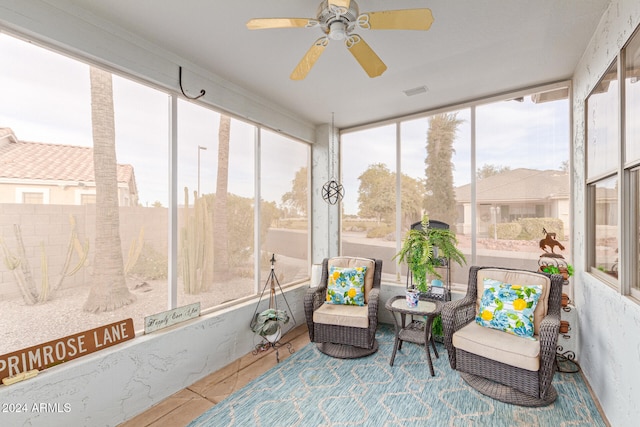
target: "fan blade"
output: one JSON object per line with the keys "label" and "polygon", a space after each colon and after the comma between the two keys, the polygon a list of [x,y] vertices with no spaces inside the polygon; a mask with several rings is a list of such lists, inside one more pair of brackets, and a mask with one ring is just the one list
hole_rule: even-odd
{"label": "fan blade", "polygon": [[349,50],[365,71],[371,78],[381,75],[387,68],[385,64],[382,61],[366,42],[359,36],[355,34],[351,34],[345,42]]}
{"label": "fan blade", "polygon": [[423,9],[391,10],[376,12],[370,12],[359,16],[357,22],[360,27],[375,30],[393,29],[398,30],[428,30],[434,21],[431,9],[425,8]]}
{"label": "fan blade", "polygon": [[329,5],[333,5],[339,7],[343,7],[348,10],[350,5],[350,0],[328,0],[328,3]]}
{"label": "fan blade", "polygon": [[318,25],[318,21],[313,19],[305,18],[256,18],[248,21],[246,25],[248,29],[252,30],[259,29],[284,28],[301,28],[312,27]]}
{"label": "fan blade", "polygon": [[327,36],[317,39],[311,47],[306,53],[293,71],[289,77],[293,80],[303,80],[307,75],[328,44],[329,40]]}

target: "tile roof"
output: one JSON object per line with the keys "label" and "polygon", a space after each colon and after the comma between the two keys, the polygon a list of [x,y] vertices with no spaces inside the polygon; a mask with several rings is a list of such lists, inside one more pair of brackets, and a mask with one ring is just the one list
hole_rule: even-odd
{"label": "tile roof", "polygon": [[[0,178],[89,182],[94,182],[93,151],[92,147],[85,147],[21,141],[16,139],[9,128],[0,128],[0,168]],[[133,168],[130,164],[118,164],[117,175],[118,182],[129,184],[132,193],[137,193]]]}
{"label": "tile roof", "polygon": [[[546,199],[564,199],[569,198],[570,180],[566,173],[556,170],[540,170],[520,168],[504,172],[478,180],[476,185],[477,199],[479,203],[507,201],[512,202],[517,202]],[[457,202],[471,202],[471,184],[466,184],[455,189]]]}

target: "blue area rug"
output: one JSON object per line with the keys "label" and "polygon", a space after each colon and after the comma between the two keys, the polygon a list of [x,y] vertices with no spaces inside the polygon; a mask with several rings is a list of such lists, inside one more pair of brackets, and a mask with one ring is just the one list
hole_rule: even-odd
{"label": "blue area rug", "polygon": [[303,426],[489,426],[496,427],[528,426],[605,426],[580,373],[556,373],[553,381],[560,397],[552,405],[541,408],[527,408],[505,404],[482,395],[466,385],[457,372],[449,367],[446,349],[438,343],[439,359],[434,359],[435,376],[431,378],[423,347],[406,342],[396,356],[394,367],[389,366],[394,337],[393,326],[381,325],[376,333],[380,351],[369,357],[351,360],[334,359],[319,352],[313,343],[297,351],[278,365],[233,394],[190,423],[189,427],[212,426]]}

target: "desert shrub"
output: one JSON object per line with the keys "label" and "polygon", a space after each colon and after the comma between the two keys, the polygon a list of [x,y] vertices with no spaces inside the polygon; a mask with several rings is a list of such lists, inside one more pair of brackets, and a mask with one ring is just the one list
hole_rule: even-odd
{"label": "desert shrub", "polygon": [[161,253],[145,242],[139,257],[136,263],[129,272],[129,274],[146,280],[167,279],[168,261],[167,255]]}
{"label": "desert shrub", "polygon": [[[508,240],[514,240],[518,238],[522,231],[522,226],[518,223],[501,223],[497,225],[497,235],[499,239]],[[491,226],[492,230],[491,231],[493,234],[493,226]]]}
{"label": "desert shrub", "polygon": [[382,225],[371,229],[367,231],[367,233],[366,237],[369,238],[382,238],[386,237],[389,233],[393,233],[395,231],[395,227],[387,225]]}
{"label": "desert shrub", "polygon": [[374,220],[369,220],[347,219],[342,219],[342,229],[346,231],[366,231],[370,230],[379,226],[378,222]]}
{"label": "desert shrub", "polygon": [[282,228],[298,230],[306,230],[308,227],[308,220],[305,218],[291,218],[287,219],[281,219],[277,220],[278,226]]}
{"label": "desert shrub", "polygon": [[522,232],[519,239],[528,240],[540,239],[545,237],[543,230],[544,228],[549,232],[555,232],[558,239],[563,239],[565,238],[563,221],[557,218],[522,218],[518,220],[522,227]]}

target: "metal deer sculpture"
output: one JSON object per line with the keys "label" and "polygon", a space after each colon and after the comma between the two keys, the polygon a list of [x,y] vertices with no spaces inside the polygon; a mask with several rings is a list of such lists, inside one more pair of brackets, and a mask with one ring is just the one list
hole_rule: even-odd
{"label": "metal deer sculpture", "polygon": [[[545,234],[545,238],[540,240],[539,247],[543,250],[548,253],[555,253],[553,248],[557,246],[560,250],[564,250],[565,248],[556,238],[556,233],[554,232],[549,233],[544,227],[542,232]],[[546,249],[549,247],[550,251]]]}

